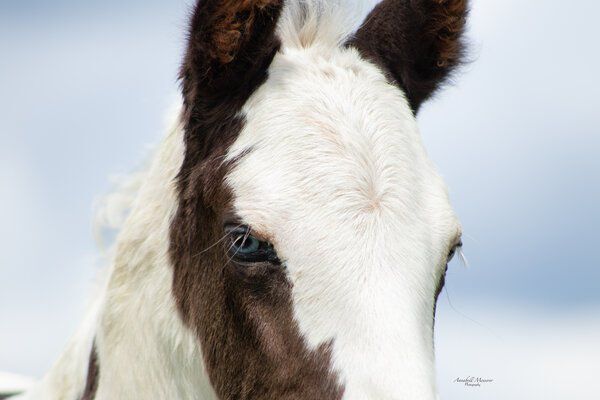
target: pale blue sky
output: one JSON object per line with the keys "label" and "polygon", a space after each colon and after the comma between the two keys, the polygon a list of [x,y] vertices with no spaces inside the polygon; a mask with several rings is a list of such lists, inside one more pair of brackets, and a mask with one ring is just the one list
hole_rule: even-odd
{"label": "pale blue sky", "polygon": [[[563,1],[535,0],[474,1],[470,32],[473,62],[456,78],[456,83],[423,109],[419,119],[426,146],[450,188],[452,200],[464,225],[466,254],[470,268],[452,263],[446,285],[456,312],[443,301],[441,322],[450,317],[486,320],[494,332],[505,326],[485,313],[486,303],[503,310],[518,310],[525,319],[551,315],[579,315],[590,310],[600,315],[600,265],[597,254],[600,220],[600,132],[598,67],[600,60],[596,17],[600,14],[600,5],[593,0]],[[177,96],[176,79],[189,1],[115,1],[0,1],[0,7],[0,213],[0,283],[0,369],[38,375],[48,367],[79,320],[95,271],[95,245],[90,231],[93,200],[109,189],[108,175],[130,171],[142,161],[148,145],[162,136],[165,111]]]}

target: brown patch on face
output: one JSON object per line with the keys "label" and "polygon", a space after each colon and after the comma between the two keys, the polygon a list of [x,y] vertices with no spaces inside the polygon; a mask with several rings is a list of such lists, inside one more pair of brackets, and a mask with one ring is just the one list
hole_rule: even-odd
{"label": "brown patch on face", "polygon": [[464,45],[462,38],[465,29],[468,4],[468,0],[383,0],[370,14],[363,25],[348,43],[359,50],[363,56],[382,67],[405,91],[412,108],[416,113],[423,102],[427,100],[446,80],[453,70],[460,64],[464,54]]}
{"label": "brown patch on face", "polygon": [[[207,249],[223,237],[223,216],[228,212],[230,194],[221,186],[207,204],[202,199],[195,199],[194,204],[187,202],[173,223],[171,246],[175,270],[173,292],[185,323],[196,331],[202,347],[207,370],[215,391],[223,399],[340,399],[342,393],[329,369],[329,350],[326,345],[314,351],[308,350],[293,318],[291,286],[281,265],[266,263],[241,264],[229,260],[228,241]],[[196,191],[202,197],[202,187],[196,187]]]}
{"label": "brown patch on face", "polygon": [[188,49],[181,75],[184,98],[185,156],[178,178],[179,202],[177,214],[172,222],[170,236],[170,254],[174,269],[173,294],[183,321],[196,332],[201,346],[208,375],[216,392],[221,399],[340,399],[343,391],[330,371],[330,352],[328,344],[312,351],[308,349],[293,318],[291,286],[283,266],[270,262],[243,264],[231,260],[227,250],[231,243],[226,237],[224,227],[232,214],[232,194],[223,181],[232,163],[223,163],[224,157],[244,125],[244,120],[238,113],[248,98],[266,77],[267,69],[278,47],[274,32],[281,1],[207,1],[200,1],[193,18]]}
{"label": "brown patch on face", "polygon": [[94,343],[90,356],[88,366],[87,377],[84,391],[81,400],[94,400],[97,389],[99,378],[99,363],[97,357],[97,353],[96,348]]}

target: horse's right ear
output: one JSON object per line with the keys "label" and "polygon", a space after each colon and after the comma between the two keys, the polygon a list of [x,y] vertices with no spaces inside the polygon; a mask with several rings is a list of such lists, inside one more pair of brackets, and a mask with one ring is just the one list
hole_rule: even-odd
{"label": "horse's right ear", "polygon": [[283,0],[199,0],[195,7],[191,21],[185,58],[180,74],[185,108],[193,115],[198,111],[202,113],[209,111],[211,106],[216,106],[223,101],[243,104],[247,97],[266,76],[266,71],[279,45],[275,32],[276,25],[282,6]]}
{"label": "horse's right ear", "polygon": [[456,67],[462,63],[464,54],[464,41],[463,37],[468,11],[468,0],[382,0],[373,10],[348,44],[358,49],[363,56],[377,64],[404,90],[413,110],[417,112],[422,104],[444,83]]}

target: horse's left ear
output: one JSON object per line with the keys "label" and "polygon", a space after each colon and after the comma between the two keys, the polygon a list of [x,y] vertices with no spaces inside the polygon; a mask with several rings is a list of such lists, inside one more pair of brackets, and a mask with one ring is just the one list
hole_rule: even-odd
{"label": "horse's left ear", "polygon": [[413,109],[416,113],[423,102],[429,98],[444,82],[450,74],[462,61],[464,50],[462,39],[468,11],[468,0],[382,0],[370,14],[348,44],[358,49],[363,56],[379,65],[403,88]]}

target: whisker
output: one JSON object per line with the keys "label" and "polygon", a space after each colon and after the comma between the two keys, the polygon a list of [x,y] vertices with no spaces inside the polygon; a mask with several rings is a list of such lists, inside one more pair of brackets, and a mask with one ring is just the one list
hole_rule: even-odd
{"label": "whisker", "polygon": [[[223,241],[229,234],[230,233],[227,233],[223,236],[217,241],[208,247],[201,251],[196,254],[192,255],[192,258],[195,258],[199,256],[209,250]],[[236,229],[244,225],[242,224],[240,224],[235,227]]]}
{"label": "whisker", "polygon": [[462,236],[468,238],[470,242],[475,242],[473,243],[479,244],[480,242],[473,236],[467,233],[463,233]]}
{"label": "whisker", "polygon": [[[228,258],[226,265],[230,265],[229,264],[236,255],[239,250],[239,248],[230,258],[228,255],[227,259]],[[227,253],[229,253],[229,252],[234,245],[236,243],[232,243],[228,249]]]}
{"label": "whisker", "polygon": [[455,307],[450,299],[449,289],[447,283],[444,288],[444,289],[448,303],[452,310],[462,317],[475,324],[482,328],[497,339],[502,341],[502,338],[491,329],[485,325],[468,316],[460,311]]}
{"label": "whisker", "polygon": [[470,266],[470,264],[461,246],[457,251],[459,259],[461,263],[465,268],[469,268]]}

